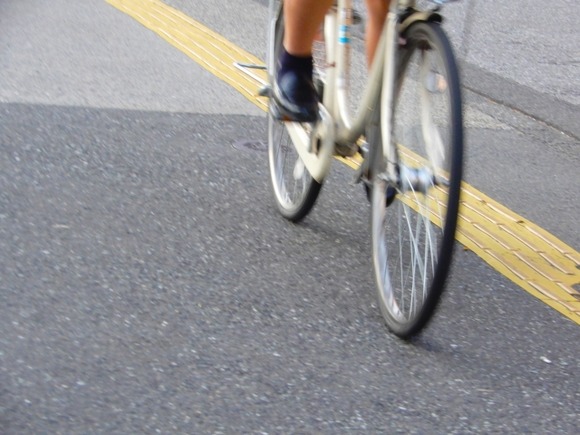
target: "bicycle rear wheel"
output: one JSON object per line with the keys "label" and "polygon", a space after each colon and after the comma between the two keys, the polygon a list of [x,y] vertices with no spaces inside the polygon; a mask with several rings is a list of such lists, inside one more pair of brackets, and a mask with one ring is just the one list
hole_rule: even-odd
{"label": "bicycle rear wheel", "polygon": [[[280,121],[273,116],[270,99],[270,108],[268,112],[268,136],[269,166],[274,197],[279,211],[286,218],[294,222],[302,220],[311,210],[314,205],[322,186],[322,181],[318,182],[311,176],[295,148],[288,130],[288,125],[284,122]],[[273,8],[276,14],[274,27],[271,31],[268,68],[270,84],[273,84],[276,68],[276,60],[282,45],[284,30],[283,10],[280,2]],[[307,131],[311,127],[307,124],[299,125],[294,124],[292,128],[301,128]]]}
{"label": "bicycle rear wheel", "polygon": [[[458,71],[449,41],[437,23],[418,22],[411,25],[402,36],[403,43],[399,50],[395,103],[393,109],[392,139],[395,146],[390,148],[388,161],[396,163],[397,179],[387,176],[380,135],[374,139],[378,146],[372,147],[375,153],[372,184],[371,213],[372,255],[381,311],[389,329],[402,339],[408,339],[422,330],[432,316],[442,293],[451,263],[459,204],[463,154],[463,132],[461,100]],[[386,202],[388,186],[397,190],[396,199],[388,207]],[[389,110],[381,106],[375,113],[375,126],[379,123],[379,110]]]}

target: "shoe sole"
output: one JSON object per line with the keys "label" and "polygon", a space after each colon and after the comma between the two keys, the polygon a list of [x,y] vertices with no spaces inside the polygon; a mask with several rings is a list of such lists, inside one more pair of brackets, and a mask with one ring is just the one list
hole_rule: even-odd
{"label": "shoe sole", "polygon": [[315,115],[312,116],[304,115],[288,109],[286,105],[282,103],[280,91],[277,86],[274,86],[272,94],[271,99],[273,103],[271,106],[271,112],[273,116],[277,119],[281,121],[291,122],[308,123],[314,123],[319,121],[320,117],[317,110]]}

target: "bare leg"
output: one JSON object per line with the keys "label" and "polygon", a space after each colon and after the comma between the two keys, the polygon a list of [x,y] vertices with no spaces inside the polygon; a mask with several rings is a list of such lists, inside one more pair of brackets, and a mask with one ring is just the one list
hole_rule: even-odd
{"label": "bare leg", "polygon": [[374,56],[390,4],[390,0],[366,0],[366,4],[368,12],[368,17],[366,27],[366,47],[367,61],[369,68],[372,63]]}
{"label": "bare leg", "polygon": [[284,46],[287,52],[295,56],[310,56],[312,53],[312,43],[317,32],[324,19],[325,14],[332,4],[332,0],[284,0],[285,31],[284,40]]}
{"label": "bare leg", "polygon": [[[312,43],[328,9],[332,4],[332,0],[284,0],[285,29],[284,46],[287,52],[296,56],[309,56],[312,52]],[[391,0],[366,0],[368,15],[366,30],[366,48],[367,60],[369,67],[372,62]]]}
{"label": "bare leg", "polygon": [[319,114],[318,108],[319,98],[313,82],[313,68],[312,47],[314,39],[324,19],[325,14],[332,4],[333,0],[283,0],[285,29],[283,47],[278,56],[276,74],[272,95],[274,101],[273,112],[279,119],[300,122],[314,122],[318,120]]}
{"label": "bare leg", "polygon": [[[277,77],[273,89],[273,97],[276,102],[276,108],[277,116],[281,119],[303,122],[315,122],[318,118],[318,96],[312,80],[312,44],[328,10],[332,6],[333,0],[283,0],[285,29],[283,45],[278,61]],[[369,18],[367,24],[367,61],[371,64],[388,10],[390,0],[366,0]]]}

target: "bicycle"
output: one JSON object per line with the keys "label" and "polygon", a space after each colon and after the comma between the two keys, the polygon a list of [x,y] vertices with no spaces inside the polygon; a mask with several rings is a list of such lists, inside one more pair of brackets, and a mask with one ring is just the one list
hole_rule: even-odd
{"label": "bicycle", "polygon": [[[349,111],[348,78],[351,40],[352,0],[336,0],[323,21],[325,60],[315,67],[315,81],[320,97],[320,121],[314,125],[283,122],[273,116],[270,103],[268,122],[269,165],[275,200],[282,216],[297,223],[310,212],[316,201],[334,154],[348,154],[355,146],[363,159],[355,179],[364,184],[370,202],[373,269],[381,313],[388,328],[401,339],[409,339],[421,331],[432,317],[442,294],[451,264],[459,206],[463,159],[463,133],[462,104],[457,64],[448,38],[441,27],[441,6],[451,0],[431,0],[432,7],[418,9],[416,0],[396,0],[392,2],[356,117],[352,118]],[[270,85],[274,79],[276,63],[284,32],[282,1],[270,0],[269,49],[267,67]],[[269,96],[271,85],[262,90],[261,95]]]}

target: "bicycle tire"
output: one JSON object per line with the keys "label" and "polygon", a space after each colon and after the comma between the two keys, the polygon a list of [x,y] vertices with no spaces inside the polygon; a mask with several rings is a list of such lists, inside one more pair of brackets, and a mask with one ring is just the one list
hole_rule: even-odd
{"label": "bicycle tire", "polygon": [[[272,188],[277,207],[282,216],[293,222],[298,222],[308,215],[317,200],[323,183],[315,180],[309,173],[293,144],[292,139],[286,127],[286,123],[279,120],[273,115],[271,98],[268,113],[268,157]],[[275,76],[276,60],[283,41],[284,27],[283,9],[280,1],[277,11],[276,23],[273,33],[270,37],[270,59],[268,69],[270,83],[272,86]],[[305,123],[301,128],[310,128]]]}
{"label": "bicycle tire", "polygon": [[[463,160],[463,129],[462,108],[458,69],[449,40],[438,23],[415,22],[401,36],[403,42],[399,49],[393,115],[392,138],[396,155],[389,155],[387,160],[400,162],[397,167],[398,181],[394,182],[378,175],[385,173],[386,164],[383,154],[383,144],[380,132],[380,110],[387,110],[379,103],[374,111],[369,130],[372,186],[371,217],[372,256],[380,309],[388,329],[402,339],[409,339],[421,332],[433,316],[442,295],[451,265],[459,207]],[[395,200],[387,207],[386,192],[390,185],[398,191]],[[411,176],[424,174],[422,186]],[[445,184],[435,186],[435,178]],[[436,103],[441,103],[441,107],[434,108]]]}

